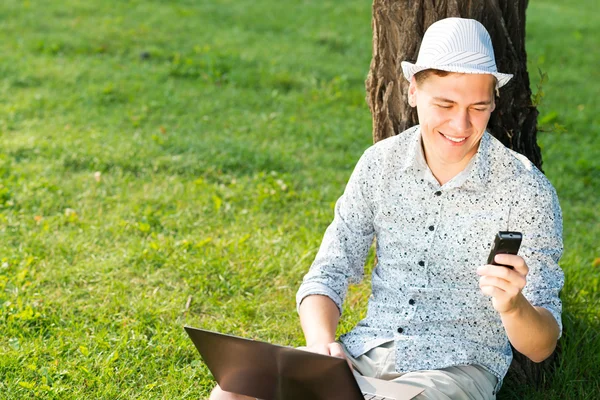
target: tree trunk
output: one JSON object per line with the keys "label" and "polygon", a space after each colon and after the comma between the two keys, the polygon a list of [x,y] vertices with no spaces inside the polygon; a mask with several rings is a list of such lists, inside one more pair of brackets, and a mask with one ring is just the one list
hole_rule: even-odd
{"label": "tree trunk", "polygon": [[541,153],[536,139],[538,111],[532,103],[530,85],[526,62],[525,39],[525,12],[528,0],[429,0],[416,1],[404,0],[374,0],[372,25],[373,31],[373,55],[369,73],[366,81],[367,99],[373,118],[373,132],[374,142],[397,134],[418,123],[416,110],[409,106],[406,99],[409,82],[403,77],[400,62],[405,60],[415,62],[424,31],[435,21],[448,17],[459,17],[472,18],[481,22],[489,32],[493,42],[498,71],[515,74],[513,79],[503,88],[488,125],[489,132],[508,147],[526,156],[540,169],[542,164]]}
{"label": "tree trunk", "polygon": [[[373,118],[373,137],[375,142],[397,134],[418,123],[416,110],[408,105],[407,94],[409,83],[403,76],[400,64],[404,60],[415,62],[424,31],[435,21],[448,17],[460,17],[476,19],[484,25],[492,37],[498,71],[515,74],[513,79],[500,90],[500,97],[496,99],[496,106],[488,125],[489,132],[508,147],[526,156],[540,169],[542,164],[541,152],[536,140],[538,111],[532,103],[530,85],[526,62],[525,39],[525,14],[528,0],[424,0],[420,1],[400,0],[374,0],[372,24],[373,34],[373,54],[366,85],[368,102]],[[559,349],[547,360],[539,364],[534,363],[513,349],[514,359],[506,379],[517,381],[521,384],[533,384],[537,386],[545,382],[555,363]]]}

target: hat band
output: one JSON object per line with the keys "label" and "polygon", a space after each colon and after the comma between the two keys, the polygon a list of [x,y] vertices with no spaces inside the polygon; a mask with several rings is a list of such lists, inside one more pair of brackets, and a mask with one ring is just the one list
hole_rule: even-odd
{"label": "hat band", "polygon": [[441,54],[438,52],[433,52],[432,50],[423,52],[425,54],[420,54],[415,65],[451,65],[467,67],[473,69],[482,69],[488,71],[496,71],[496,64],[494,59],[487,54],[476,52],[468,52],[464,51],[460,52],[453,52]]}

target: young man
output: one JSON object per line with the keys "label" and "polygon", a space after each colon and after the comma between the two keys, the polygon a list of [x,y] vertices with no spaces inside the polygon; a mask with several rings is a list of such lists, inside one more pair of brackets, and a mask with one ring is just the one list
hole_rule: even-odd
{"label": "young man", "polygon": [[[402,62],[403,73],[410,82],[408,102],[417,109],[420,125],[373,145],[363,154],[335,208],[335,217],[326,232],[318,254],[297,293],[297,304],[308,350],[347,358],[359,373],[383,379],[408,382],[425,388],[419,399],[494,399],[512,359],[510,344],[534,361],[542,361],[552,353],[561,334],[561,303],[558,297],[564,278],[558,262],[562,252],[562,219],[557,197],[551,184],[526,158],[510,150],[485,131],[494,105],[494,92],[513,76],[497,72],[491,41],[486,29],[475,20],[451,18],[435,22],[425,33],[416,64]],[[372,273],[372,292],[366,318],[336,343],[335,334],[348,284],[362,280],[364,263],[374,236],[377,240],[378,262]],[[518,256],[500,254],[494,261],[514,268],[484,265],[497,231],[522,231],[523,241]],[[244,398],[215,389],[211,398]]]}

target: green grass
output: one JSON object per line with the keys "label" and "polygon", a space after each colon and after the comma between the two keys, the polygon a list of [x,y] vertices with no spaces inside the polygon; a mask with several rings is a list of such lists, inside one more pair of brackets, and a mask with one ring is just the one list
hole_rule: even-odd
{"label": "green grass", "polygon": [[[188,324],[289,345],[302,345],[302,334],[295,311],[294,294],[319,245],[323,233],[332,216],[332,208],[361,152],[371,143],[370,115],[364,99],[364,81],[371,58],[370,2],[298,1],[96,1],[66,0],[62,2],[4,0],[0,5],[0,330],[0,398],[206,398],[214,382],[181,327]],[[600,257],[600,186],[599,47],[600,26],[595,1],[531,1],[528,12],[528,54],[533,85],[539,68],[549,75],[540,112],[544,130],[540,135],[546,173],[558,191],[564,213],[565,251],[561,264],[566,273],[563,356],[555,376],[543,392],[507,383],[498,397],[514,399],[595,398],[600,391],[600,266],[593,261]],[[363,315],[369,282],[352,289],[340,331],[349,330]]]}

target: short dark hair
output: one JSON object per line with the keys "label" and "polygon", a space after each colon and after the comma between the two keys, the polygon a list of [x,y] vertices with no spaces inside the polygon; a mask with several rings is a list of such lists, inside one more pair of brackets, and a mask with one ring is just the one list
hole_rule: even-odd
{"label": "short dark hair", "polygon": [[[440,77],[444,77],[455,72],[448,71],[436,69],[425,69],[414,74],[414,77],[418,86],[422,85],[431,75],[435,75]],[[498,79],[494,76],[494,84],[492,88],[494,94],[494,88],[497,88]],[[497,96],[498,94],[497,89],[495,91]]]}
{"label": "short dark hair", "polygon": [[442,70],[434,69],[426,69],[418,72],[414,74],[415,79],[417,84],[421,85],[432,75],[441,76],[439,77],[444,77],[452,73],[452,72]]}

